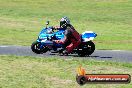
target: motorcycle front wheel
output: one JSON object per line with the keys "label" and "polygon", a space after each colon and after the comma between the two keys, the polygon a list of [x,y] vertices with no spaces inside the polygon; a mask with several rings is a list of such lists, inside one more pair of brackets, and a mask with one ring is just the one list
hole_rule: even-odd
{"label": "motorcycle front wheel", "polygon": [[49,49],[45,46],[41,46],[41,43],[36,41],[32,43],[31,48],[34,53],[39,54],[46,53],[48,50]]}

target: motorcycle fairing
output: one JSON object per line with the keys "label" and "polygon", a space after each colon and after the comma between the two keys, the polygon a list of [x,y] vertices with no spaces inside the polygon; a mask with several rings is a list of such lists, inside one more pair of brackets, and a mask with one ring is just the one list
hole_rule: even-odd
{"label": "motorcycle fairing", "polygon": [[56,32],[53,32],[51,27],[47,28],[42,29],[42,30],[39,35],[38,39],[44,40],[45,39],[50,38],[55,35],[58,41],[59,40],[64,38],[64,32],[65,30],[61,28]]}
{"label": "motorcycle fairing", "polygon": [[90,41],[94,39],[97,35],[97,34],[92,31],[87,31],[83,32],[81,36],[84,43],[85,42]]}

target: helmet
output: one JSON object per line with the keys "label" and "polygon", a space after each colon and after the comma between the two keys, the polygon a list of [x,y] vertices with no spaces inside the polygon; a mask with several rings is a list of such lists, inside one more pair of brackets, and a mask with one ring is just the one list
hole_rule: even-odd
{"label": "helmet", "polygon": [[70,25],[70,21],[68,17],[62,17],[60,21],[60,27],[65,28],[66,28],[69,23]]}

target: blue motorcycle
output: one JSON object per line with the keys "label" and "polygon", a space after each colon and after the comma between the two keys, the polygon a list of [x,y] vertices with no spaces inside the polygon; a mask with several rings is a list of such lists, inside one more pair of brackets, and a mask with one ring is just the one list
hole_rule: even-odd
{"label": "blue motorcycle", "polygon": [[[42,29],[42,30],[39,34],[38,39],[34,42],[32,43],[31,48],[34,53],[39,54],[46,53],[48,51],[54,51],[60,53],[61,53],[61,51],[65,49],[66,46],[70,44],[70,42],[68,42],[65,44],[58,44],[53,41],[54,40],[60,40],[64,38],[64,35],[65,29],[61,28],[58,30],[57,31],[53,30],[53,27],[48,27],[49,23],[49,21],[46,22],[46,27]],[[91,31],[86,31],[82,33],[81,36],[81,44],[73,50],[71,54],[78,54],[80,56],[85,56],[90,55],[94,52],[95,48],[95,44],[91,41],[97,36],[97,34]]]}

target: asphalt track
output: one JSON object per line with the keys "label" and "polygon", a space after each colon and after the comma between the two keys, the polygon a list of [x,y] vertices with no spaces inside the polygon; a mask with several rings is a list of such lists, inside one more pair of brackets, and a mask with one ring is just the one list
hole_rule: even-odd
{"label": "asphalt track", "polygon": [[[101,61],[110,60],[110,61],[123,62],[132,62],[132,51],[118,50],[95,50],[95,52],[91,55],[87,57],[82,57],[80,58],[89,59],[93,59]],[[63,56],[58,56],[58,54],[54,54],[49,52],[42,54],[36,54],[31,51],[30,46],[0,46],[0,55],[10,55],[25,56],[32,56],[39,57],[43,57],[45,58],[50,56],[53,57],[51,56],[55,57],[53,56],[59,57],[63,57],[61,58],[66,57],[68,59],[72,58],[73,57],[78,58],[78,56],[74,54],[75,55]]]}

